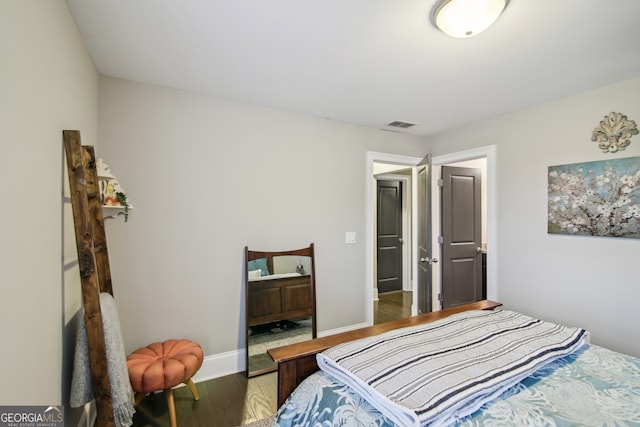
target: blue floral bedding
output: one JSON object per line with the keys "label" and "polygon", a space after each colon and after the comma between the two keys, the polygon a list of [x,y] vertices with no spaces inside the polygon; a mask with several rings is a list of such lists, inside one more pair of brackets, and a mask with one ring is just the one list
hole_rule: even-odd
{"label": "blue floral bedding", "polygon": [[[477,412],[458,421],[456,425],[465,427],[494,426],[640,426],[640,359],[614,352],[598,346],[591,345],[583,350],[550,363],[503,393],[500,397],[485,405]],[[348,387],[323,371],[318,371],[300,384],[276,415],[276,425],[280,427],[307,426],[394,426],[391,422],[365,400]]]}

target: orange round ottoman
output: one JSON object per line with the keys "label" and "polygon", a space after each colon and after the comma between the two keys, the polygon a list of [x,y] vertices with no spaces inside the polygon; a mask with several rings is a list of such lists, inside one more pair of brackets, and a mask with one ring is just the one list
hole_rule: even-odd
{"label": "orange round ottoman", "polygon": [[127,357],[127,365],[131,384],[136,396],[136,404],[140,402],[147,393],[163,390],[166,396],[172,427],[176,427],[176,415],[172,388],[182,383],[186,384],[193,394],[195,400],[199,400],[197,389],[191,379],[202,365],[203,361],[203,352],[201,346],[193,341],[185,340],[168,340],[163,342],[157,342],[136,350]]}

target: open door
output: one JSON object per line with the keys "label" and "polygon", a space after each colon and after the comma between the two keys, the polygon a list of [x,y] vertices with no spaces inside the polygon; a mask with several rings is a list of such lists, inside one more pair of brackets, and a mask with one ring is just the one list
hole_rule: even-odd
{"label": "open door", "polygon": [[417,286],[417,294],[418,313],[424,313],[432,311],[432,264],[437,263],[437,259],[432,258],[432,251],[431,246],[432,236],[431,223],[432,225],[431,210],[431,174],[432,170],[431,161],[431,156],[429,153],[417,166],[417,178],[418,204],[417,211],[418,215],[417,222],[417,254],[418,260],[417,277],[418,281]]}

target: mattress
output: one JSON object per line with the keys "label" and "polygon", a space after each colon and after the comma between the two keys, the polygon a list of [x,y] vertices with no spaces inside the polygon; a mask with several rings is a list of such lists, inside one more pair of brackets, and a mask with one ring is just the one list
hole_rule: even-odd
{"label": "mattress", "polygon": [[[640,359],[593,345],[586,345],[582,350],[549,363],[507,390],[497,398],[486,404],[473,414],[457,420],[453,425],[462,426],[640,426]],[[318,371],[303,381],[276,414],[275,426],[394,426],[392,422],[355,391],[326,372]]]}

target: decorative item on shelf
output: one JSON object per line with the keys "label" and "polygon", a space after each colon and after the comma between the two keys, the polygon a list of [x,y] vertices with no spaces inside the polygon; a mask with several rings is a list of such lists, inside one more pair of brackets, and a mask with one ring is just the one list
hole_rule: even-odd
{"label": "decorative item on shelf", "polygon": [[591,140],[598,142],[599,148],[605,153],[614,153],[618,151],[623,151],[630,143],[630,138],[639,133],[635,120],[629,120],[626,115],[619,113],[611,112],[601,121],[597,127],[593,129]]}
{"label": "decorative item on shelf", "polygon": [[124,220],[127,222],[129,213],[130,206],[127,201],[127,197],[125,193],[123,192],[116,192],[116,196],[118,200],[123,207]]}
{"label": "decorative item on shelf", "polygon": [[129,213],[133,206],[129,203],[125,192],[118,182],[115,176],[111,173],[110,168],[103,160],[102,158],[98,158],[96,163],[101,195],[101,201],[105,214],[105,218],[112,218],[116,216],[106,213],[111,210],[115,211],[115,215],[124,215],[125,222],[128,222]]}

